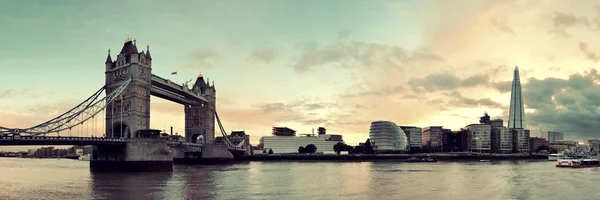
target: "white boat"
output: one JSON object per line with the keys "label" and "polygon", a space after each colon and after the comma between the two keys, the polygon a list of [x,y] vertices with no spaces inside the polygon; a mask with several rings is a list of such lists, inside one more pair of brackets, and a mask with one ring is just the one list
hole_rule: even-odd
{"label": "white boat", "polygon": [[551,154],[548,156],[548,160],[551,161],[556,161],[560,158],[564,156],[563,154]]}
{"label": "white boat", "polygon": [[592,158],[589,158],[585,156],[565,156],[560,158],[559,157],[556,167],[580,168],[595,167],[600,167],[600,161],[596,159]]}
{"label": "white boat", "polygon": [[78,159],[82,161],[90,161],[91,155],[89,154],[83,154],[81,155],[80,155]]}

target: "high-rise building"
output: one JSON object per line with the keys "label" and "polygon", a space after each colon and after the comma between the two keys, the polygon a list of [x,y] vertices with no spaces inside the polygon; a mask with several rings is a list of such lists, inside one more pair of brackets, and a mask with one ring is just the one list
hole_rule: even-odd
{"label": "high-rise building", "polygon": [[513,81],[512,80],[511,97],[509,112],[508,128],[526,129],[526,125],[524,113],[523,97],[522,96],[520,80],[519,74],[518,67],[515,67]]}
{"label": "high-rise building", "polygon": [[542,134],[542,138],[545,138],[548,142],[552,143],[556,141],[560,141],[564,140],[564,134],[560,132],[550,131],[543,131]]}

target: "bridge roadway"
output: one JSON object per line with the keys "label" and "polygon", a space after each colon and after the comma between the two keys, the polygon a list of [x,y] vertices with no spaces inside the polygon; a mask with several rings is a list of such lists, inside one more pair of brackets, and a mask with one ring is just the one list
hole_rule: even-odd
{"label": "bridge roadway", "polygon": [[[127,139],[116,139],[97,137],[79,137],[45,136],[20,136],[20,138],[16,139],[11,136],[0,136],[0,146],[36,145],[101,145],[125,145]],[[201,152],[202,144],[178,142],[174,141],[166,142],[170,148],[177,149],[186,152]],[[228,150],[232,152],[242,152],[245,150],[236,148],[229,147]]]}
{"label": "bridge roadway", "polygon": [[156,75],[152,74],[151,79],[151,95],[182,104],[193,104],[203,102],[207,102],[207,99],[204,97],[195,93],[185,86],[174,83],[167,79],[165,79]]}
{"label": "bridge roadway", "polygon": [[0,136],[0,146],[19,145],[125,145],[127,139],[115,139],[95,137],[75,137],[41,136],[21,136],[20,138],[16,139],[11,136]]}

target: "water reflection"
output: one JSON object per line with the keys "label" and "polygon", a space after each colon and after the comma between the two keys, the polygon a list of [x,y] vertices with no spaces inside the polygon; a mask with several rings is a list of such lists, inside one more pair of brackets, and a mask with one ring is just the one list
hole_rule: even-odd
{"label": "water reflection", "polygon": [[172,178],[173,174],[171,173],[91,173],[90,182],[92,190],[91,199],[156,199],[165,196],[167,182]]}
{"label": "water reflection", "polygon": [[232,165],[175,165],[172,173],[91,173],[86,162],[65,160],[0,159],[0,183],[3,187],[0,191],[0,199],[182,199],[275,199],[279,200],[322,199],[483,199],[488,200],[503,199],[593,199],[600,195],[597,184],[600,180],[600,169],[571,169],[555,168],[553,162],[452,162],[424,163],[378,162],[350,162],[337,163],[317,162],[251,162]]}

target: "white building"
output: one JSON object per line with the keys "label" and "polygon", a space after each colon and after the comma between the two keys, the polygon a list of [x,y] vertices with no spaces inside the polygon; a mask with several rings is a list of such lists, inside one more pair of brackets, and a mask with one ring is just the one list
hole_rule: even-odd
{"label": "white building", "polygon": [[471,124],[467,126],[466,127],[466,128],[469,132],[471,140],[471,142],[470,151],[475,152],[490,152],[491,150],[491,126],[487,124]]}
{"label": "white building", "polygon": [[265,151],[266,150],[271,149],[275,153],[297,153],[300,146],[304,147],[310,144],[316,145],[318,153],[333,151],[333,146],[340,142],[344,143],[340,135],[321,134],[323,135],[315,136],[310,135],[302,136],[264,136],[260,139],[260,143]]}

